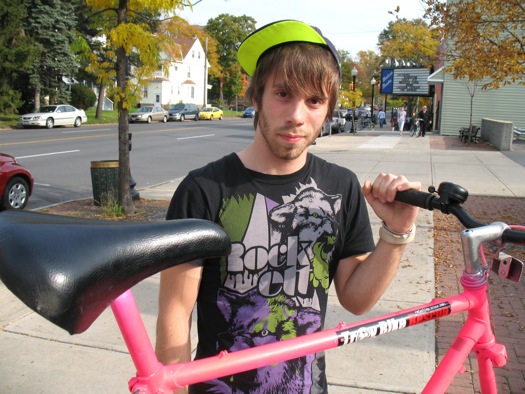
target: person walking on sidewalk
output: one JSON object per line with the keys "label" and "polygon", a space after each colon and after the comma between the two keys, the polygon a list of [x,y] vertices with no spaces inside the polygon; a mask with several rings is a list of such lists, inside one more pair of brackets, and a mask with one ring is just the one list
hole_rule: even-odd
{"label": "person walking on sidewalk", "polygon": [[378,120],[379,122],[380,128],[383,128],[383,125],[386,123],[385,118],[386,120],[386,115],[385,110],[381,107],[377,116],[378,116]]}
{"label": "person walking on sidewalk", "polygon": [[[180,265],[161,272],[156,351],[162,362],[190,361],[191,352],[189,340],[192,309],[197,302],[199,340],[196,352],[197,359],[279,341],[322,330],[327,308],[329,286],[334,283],[340,303],[352,313],[361,314],[371,309],[395,276],[405,244],[413,240],[418,209],[394,200],[396,193],[410,188],[421,189],[421,184],[393,174],[381,173],[373,182],[366,180],[362,187],[353,172],[312,155],[307,151],[326,119],[330,119],[337,100],[341,76],[339,55],[329,40],[317,29],[299,21],[285,20],[269,24],[255,31],[242,42],[238,50],[238,60],[251,80],[246,96],[255,108],[254,139],[247,149],[226,156],[188,174],[177,189],[170,203],[166,219],[200,218],[217,222],[225,228],[232,241],[231,254],[226,257]],[[280,392],[322,393],[327,391],[324,353],[319,353],[194,385],[189,388],[190,393],[217,392],[275,393]],[[383,222],[378,243],[374,245],[366,201]]]}
{"label": "person walking on sidewalk", "polygon": [[427,109],[427,106],[423,106],[422,110],[418,113],[418,117],[420,120],[420,133],[423,138],[432,123],[431,116]]}
{"label": "person walking on sidewalk", "polygon": [[406,107],[402,106],[397,115],[397,120],[400,133],[400,135],[403,135],[404,126],[406,121],[406,113],[405,108]]}

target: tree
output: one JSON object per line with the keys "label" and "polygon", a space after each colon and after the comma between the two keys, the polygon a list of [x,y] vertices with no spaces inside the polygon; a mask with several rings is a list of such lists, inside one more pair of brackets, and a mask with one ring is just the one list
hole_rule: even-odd
{"label": "tree", "polygon": [[455,79],[462,78],[471,81],[483,82],[483,88],[496,88],[519,80],[525,85],[525,3],[521,0],[484,0],[452,1],[444,2],[437,0],[424,0],[428,7],[426,14],[430,19],[431,25],[436,27],[441,39],[445,42],[444,57],[446,64],[445,71],[451,73]]}
{"label": "tree", "polygon": [[[219,99],[222,103],[226,92],[228,101],[240,95],[242,91],[242,78],[237,59],[237,47],[247,35],[254,31],[256,22],[253,18],[245,15],[239,17],[227,14],[221,14],[215,18],[209,20],[205,27],[206,31],[217,40],[217,50],[219,58],[219,62],[222,69],[222,75],[218,78],[219,86]],[[225,90],[224,85],[229,85]]]}
{"label": "tree", "polygon": [[362,91],[362,95],[367,98],[372,96],[372,86],[370,81],[375,77],[379,81],[378,73],[381,60],[380,56],[373,51],[369,50],[367,51],[359,51],[357,58],[357,65],[356,67],[358,71],[356,84],[360,89]]}
{"label": "tree", "polygon": [[402,59],[406,62],[408,62],[429,68],[434,65],[437,59],[438,49],[440,42],[436,31],[430,28],[424,20],[420,19],[415,19],[410,21],[405,19],[398,19],[389,23],[388,27],[381,32],[378,38],[378,47],[383,58],[391,58]]}
{"label": "tree", "polygon": [[31,38],[26,35],[23,28],[23,23],[27,14],[26,12],[27,8],[24,3],[20,4],[19,0],[5,0],[0,3],[0,113],[16,113],[16,111],[23,103],[21,92],[14,87],[13,81],[18,80],[20,75],[29,71],[31,65],[40,52]]}
{"label": "tree", "polygon": [[28,5],[28,12],[23,25],[25,31],[32,39],[39,48],[39,57],[32,63],[29,80],[31,86],[34,90],[34,109],[40,108],[40,98],[42,94],[49,96],[50,103],[61,101],[68,101],[68,92],[64,90],[63,76],[72,76],[76,68],[74,58],[70,51],[70,45],[74,39],[74,34],[76,23],[76,19],[73,6],[68,2],[64,2],[60,0],[29,0]]}
{"label": "tree", "polygon": [[347,108],[351,108],[352,120],[352,130],[354,133],[356,129],[355,126],[355,112],[356,108],[362,104],[363,98],[362,91],[359,89],[341,89],[339,92],[339,100],[342,106]]}
{"label": "tree", "polygon": [[[134,102],[134,94],[160,69],[166,70],[170,59],[163,59],[162,55],[171,40],[169,36],[158,33],[155,29],[158,25],[154,22],[161,13],[170,13],[185,6],[184,0],[116,0],[85,0],[93,11],[103,13],[107,21],[104,40],[110,54],[114,51],[116,61],[115,66],[117,87],[115,89],[115,95],[118,113],[119,179],[119,203],[126,213],[133,213],[135,209],[131,198],[130,189],[129,120],[128,121],[129,110]],[[136,57],[137,66],[134,70],[135,81],[129,80],[129,59],[132,55]]]}

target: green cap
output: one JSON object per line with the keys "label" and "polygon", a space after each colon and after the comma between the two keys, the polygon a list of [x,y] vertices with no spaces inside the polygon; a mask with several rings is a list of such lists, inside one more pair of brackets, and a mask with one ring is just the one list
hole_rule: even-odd
{"label": "green cap", "polygon": [[265,25],[252,33],[240,44],[237,55],[239,62],[246,73],[251,77],[255,71],[257,63],[261,55],[267,50],[280,44],[295,42],[304,42],[318,44],[327,48],[332,54],[336,62],[341,76],[340,56],[334,46],[327,38],[322,35],[321,31],[317,28],[296,20],[282,20]]}

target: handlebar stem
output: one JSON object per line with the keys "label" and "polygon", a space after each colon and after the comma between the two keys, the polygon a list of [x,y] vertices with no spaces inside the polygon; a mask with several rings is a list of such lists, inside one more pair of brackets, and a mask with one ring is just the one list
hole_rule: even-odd
{"label": "handlebar stem", "polygon": [[501,239],[502,234],[509,227],[504,223],[500,222],[496,222],[485,226],[463,230],[461,233],[461,240],[465,265],[465,271],[461,281],[463,286],[476,287],[485,283],[488,279],[487,273],[488,267],[483,263],[481,246],[485,242],[495,241]]}

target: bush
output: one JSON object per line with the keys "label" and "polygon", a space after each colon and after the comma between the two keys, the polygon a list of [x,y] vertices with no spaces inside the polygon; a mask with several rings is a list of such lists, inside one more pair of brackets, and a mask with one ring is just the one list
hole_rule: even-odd
{"label": "bush", "polygon": [[88,87],[84,85],[78,84],[74,84],[71,88],[71,104],[77,108],[86,110],[87,109],[94,106],[97,100],[96,94]]}
{"label": "bush", "polygon": [[21,106],[23,102],[22,101],[20,92],[12,89],[9,86],[5,85],[0,87],[0,113],[7,114],[17,114],[17,107]]}

